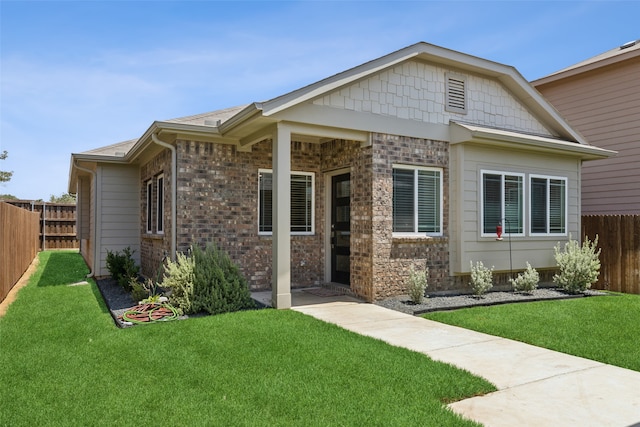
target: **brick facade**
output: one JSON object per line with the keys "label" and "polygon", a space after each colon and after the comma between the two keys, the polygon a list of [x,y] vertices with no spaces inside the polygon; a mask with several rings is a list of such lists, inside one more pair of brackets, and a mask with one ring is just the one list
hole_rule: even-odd
{"label": "brick facade", "polygon": [[[410,267],[429,268],[429,292],[444,292],[467,287],[468,279],[449,276],[449,148],[447,142],[373,133],[371,145],[365,146],[351,141],[335,140],[319,144],[294,141],[291,148],[292,171],[314,172],[315,176],[315,233],[311,235],[293,235],[291,250],[291,287],[307,287],[325,283],[325,264],[329,256],[325,253],[326,225],[327,176],[347,169],[351,174],[351,292],[369,301],[404,293]],[[268,140],[255,144],[250,152],[240,152],[235,146],[196,141],[178,140],[176,144],[178,162],[177,237],[177,250],[185,252],[193,242],[202,246],[209,242],[217,243],[238,264],[253,290],[269,289],[271,285],[272,237],[258,234],[258,170],[271,168],[272,142]],[[443,192],[443,235],[439,237],[392,237],[392,204],[393,184],[392,171],[395,164],[442,168]],[[142,274],[154,277],[163,257],[169,252],[171,237],[170,192],[171,187],[170,152],[166,149],[141,167],[140,181],[141,189]],[[146,184],[151,178],[155,200],[157,192],[156,176],[165,175],[165,231],[163,235],[146,233]]]}

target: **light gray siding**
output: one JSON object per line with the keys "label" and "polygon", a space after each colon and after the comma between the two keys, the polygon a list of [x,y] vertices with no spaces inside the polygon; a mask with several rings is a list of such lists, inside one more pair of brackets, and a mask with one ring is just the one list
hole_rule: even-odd
{"label": "light gray siding", "polygon": [[[511,241],[513,266],[514,270],[525,269],[527,260],[536,269],[551,268],[556,266],[553,249],[557,242],[568,240],[569,233],[574,237],[578,238],[580,227],[580,197],[579,193],[580,175],[580,161],[575,158],[512,150],[506,150],[469,144],[455,144],[452,149],[451,164],[452,174],[451,199],[459,202],[450,204],[452,222],[451,259],[453,274],[461,274],[470,272],[470,261],[481,261],[488,267],[494,266],[496,271],[506,271],[510,270],[509,235],[504,233],[502,241],[496,241],[496,235],[482,236],[481,229],[481,170],[487,170],[524,174],[524,236],[512,236]],[[531,235],[529,230],[530,194],[529,179],[532,174],[567,178],[567,236],[543,236]]]}
{"label": "light gray siding", "polygon": [[121,251],[128,246],[134,251],[134,258],[139,265],[140,261],[140,203],[139,180],[139,169],[135,166],[108,165],[104,164],[99,167],[97,176],[98,182],[99,203],[97,215],[99,227],[97,231],[100,251],[100,258],[96,271],[96,276],[104,276],[109,275],[106,265],[106,259],[107,251]]}

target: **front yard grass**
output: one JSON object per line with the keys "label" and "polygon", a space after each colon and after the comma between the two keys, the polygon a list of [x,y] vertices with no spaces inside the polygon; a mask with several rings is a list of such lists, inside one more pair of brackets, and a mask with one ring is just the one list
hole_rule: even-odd
{"label": "front yard grass", "polygon": [[640,295],[620,294],[611,294],[610,296],[592,297],[567,300],[549,301],[472,308],[448,312],[436,312],[423,315],[425,318],[519,341],[633,370],[640,371]]}
{"label": "front yard grass", "polygon": [[119,329],[115,326],[95,284],[66,286],[81,281],[87,272],[78,252],[44,252],[40,255],[40,265],[0,323],[0,425],[220,425],[402,425],[463,426],[476,424],[462,419],[445,408],[443,404],[496,390],[490,383],[450,366],[433,361],[425,356],[358,335],[293,311],[266,310],[248,311]]}

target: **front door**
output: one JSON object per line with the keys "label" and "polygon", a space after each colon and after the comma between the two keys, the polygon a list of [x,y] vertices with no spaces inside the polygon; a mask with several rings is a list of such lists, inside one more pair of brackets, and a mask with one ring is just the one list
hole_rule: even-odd
{"label": "front door", "polygon": [[350,174],[346,173],[332,177],[331,235],[331,281],[337,283],[350,285]]}

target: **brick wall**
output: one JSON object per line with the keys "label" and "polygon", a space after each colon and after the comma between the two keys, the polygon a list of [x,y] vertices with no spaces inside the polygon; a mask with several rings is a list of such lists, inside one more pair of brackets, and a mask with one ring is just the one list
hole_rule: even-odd
{"label": "brick wall", "polygon": [[[141,274],[156,279],[164,257],[169,254],[171,247],[171,181],[172,177],[171,162],[171,154],[169,150],[163,150],[150,161],[143,165],[140,170],[140,184],[141,206],[140,212],[141,254]],[[164,177],[163,198],[164,202],[164,234],[157,234],[157,217],[155,204],[157,200],[158,188],[158,177],[161,173]],[[151,233],[147,233],[147,183],[150,179],[152,183],[152,216]]]}
{"label": "brick wall", "polygon": [[[192,141],[178,141],[178,161],[180,166],[178,181],[178,251],[186,251],[193,242],[201,246],[212,241],[229,254],[232,259],[236,262],[254,290],[271,288],[272,240],[271,235],[258,235],[258,170],[272,168],[271,140],[254,145],[251,152],[238,152],[235,146]],[[292,260],[291,278],[293,287],[304,287],[324,283],[324,250],[323,246],[324,226],[323,208],[324,192],[323,176],[320,170],[320,145],[293,141],[292,146],[292,171],[315,172],[315,201],[316,205],[315,234],[310,236],[292,236],[291,256]]]}
{"label": "brick wall", "polygon": [[[292,236],[292,288],[324,284],[326,255],[324,246],[325,238],[326,195],[325,176],[346,168],[351,174],[351,291],[370,302],[403,293],[410,268],[429,268],[429,293],[444,293],[469,289],[469,277],[449,277],[449,148],[446,142],[374,133],[371,146],[361,147],[360,143],[338,140],[317,144],[292,141],[292,171],[315,172],[315,234],[310,236]],[[251,152],[238,152],[235,146],[193,141],[178,140],[176,145],[179,164],[178,185],[177,250],[186,251],[193,242],[201,246],[213,241],[229,254],[240,266],[252,289],[269,289],[271,285],[272,241],[271,235],[258,235],[258,169],[271,169],[271,141],[263,141],[253,146]],[[430,238],[392,237],[392,164],[439,167],[443,169],[443,236]],[[141,195],[142,273],[154,277],[162,259],[170,250],[170,152],[165,150],[141,167]],[[146,182],[162,173],[165,177],[165,235],[146,234]],[[508,275],[500,274],[496,276],[496,285],[507,284]],[[157,188],[154,183],[154,201]]]}
{"label": "brick wall", "polygon": [[[419,268],[429,267],[429,291],[446,289],[450,287],[449,272],[448,232],[449,190],[449,151],[447,142],[430,140],[383,134],[373,134],[373,155],[372,180],[373,186],[372,209],[373,249],[372,266],[372,299],[377,300],[406,292],[406,280],[411,266]],[[438,167],[443,169],[443,204],[442,208],[443,222],[443,236],[432,238],[392,238],[392,205],[393,185],[392,170],[393,164]]]}

